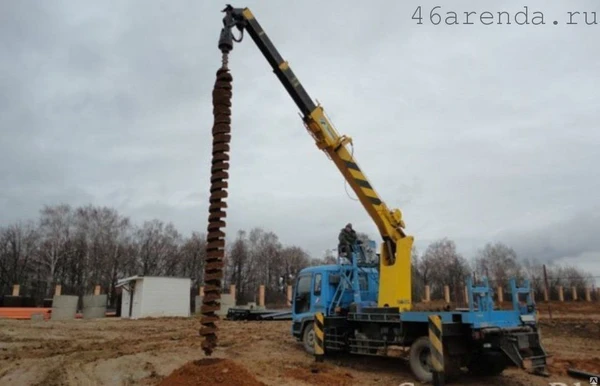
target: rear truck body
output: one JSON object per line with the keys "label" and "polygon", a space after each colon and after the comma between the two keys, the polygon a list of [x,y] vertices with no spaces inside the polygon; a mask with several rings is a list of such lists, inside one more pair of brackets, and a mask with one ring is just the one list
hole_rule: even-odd
{"label": "rear truck body", "polygon": [[[402,357],[408,359],[412,372],[417,379],[424,382],[431,381],[433,374],[430,362],[429,315],[437,315],[441,318],[444,372],[446,379],[456,378],[463,367],[478,375],[497,375],[510,365],[540,373],[544,372],[549,358],[541,344],[537,323],[537,313],[527,280],[519,288],[515,280],[511,280],[512,308],[507,310],[496,309],[492,297],[493,293],[485,278],[478,285],[467,278],[468,308],[424,311],[401,311],[396,307],[377,307],[379,273],[375,267],[356,265],[356,251],[351,265],[329,265],[306,268],[299,273],[294,290],[291,333],[302,342],[306,351],[314,356],[315,334],[313,322],[316,312],[324,315],[323,346],[325,353],[342,352],[360,355]],[[361,251],[358,245],[355,250]]]}

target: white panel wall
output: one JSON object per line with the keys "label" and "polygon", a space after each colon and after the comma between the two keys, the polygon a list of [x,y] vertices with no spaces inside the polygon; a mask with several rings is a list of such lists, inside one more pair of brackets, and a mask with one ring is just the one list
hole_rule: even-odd
{"label": "white panel wall", "polygon": [[142,317],[142,308],[144,296],[145,279],[139,279],[135,280],[135,284],[133,298],[132,319],[136,319]]}
{"label": "white panel wall", "polygon": [[127,286],[123,286],[122,289],[122,293],[121,314],[121,318],[128,318],[130,317],[129,313],[130,297],[130,293],[127,289]]}
{"label": "white panel wall", "polygon": [[[121,318],[136,318],[140,317],[141,305],[141,301],[143,297],[143,279],[138,279],[122,287],[122,291]],[[133,291],[133,306],[131,310],[131,316],[130,313],[131,294],[128,290],[129,286],[131,286]]]}
{"label": "white panel wall", "polygon": [[145,277],[144,281],[143,300],[141,312],[141,317],[150,317],[173,316],[187,317],[190,316],[190,293],[191,279],[187,278],[153,277]]}

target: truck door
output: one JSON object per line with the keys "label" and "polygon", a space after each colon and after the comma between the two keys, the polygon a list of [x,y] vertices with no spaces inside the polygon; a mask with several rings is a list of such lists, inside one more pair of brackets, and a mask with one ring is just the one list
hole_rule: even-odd
{"label": "truck door", "polygon": [[312,288],[311,284],[312,280],[312,274],[307,274],[299,277],[297,282],[294,301],[294,313],[298,314],[309,313],[311,306],[311,292]]}
{"label": "truck door", "polygon": [[327,304],[326,299],[326,294],[323,293],[322,282],[322,273],[314,273],[313,290],[313,294],[314,298],[311,310],[312,313],[319,312],[324,312],[325,314]]}

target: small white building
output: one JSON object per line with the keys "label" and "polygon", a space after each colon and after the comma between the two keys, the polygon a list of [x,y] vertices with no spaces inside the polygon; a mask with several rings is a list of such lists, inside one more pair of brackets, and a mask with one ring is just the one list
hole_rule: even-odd
{"label": "small white building", "polygon": [[118,280],[116,287],[122,287],[121,317],[135,319],[147,317],[190,317],[190,298],[191,278],[186,278],[143,276],[134,276]]}

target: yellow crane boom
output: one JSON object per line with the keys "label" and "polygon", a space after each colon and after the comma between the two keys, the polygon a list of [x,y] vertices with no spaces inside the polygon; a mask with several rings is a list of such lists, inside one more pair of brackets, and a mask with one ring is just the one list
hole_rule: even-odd
{"label": "yellow crane boom", "polygon": [[[233,48],[233,42],[241,42],[246,30],[264,56],[281,82],[300,110],[305,127],[314,139],[318,148],[325,152],[337,167],[353,190],[361,203],[376,225],[382,238],[379,269],[380,273],[378,306],[398,307],[402,310],[409,310],[411,306],[411,252],[414,238],[406,234],[402,213],[399,209],[390,209],[379,196],[360,167],[347,146],[352,144],[352,138],[339,134],[327,116],[322,106],[314,103],[285,60],[281,56],[252,13],[248,8],[237,8],[227,5],[219,42],[219,47],[225,58]],[[234,27],[239,31],[241,37],[235,38],[233,32]]]}

